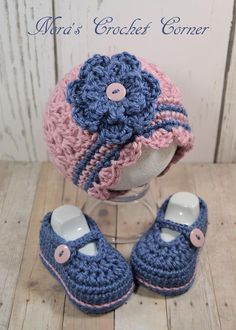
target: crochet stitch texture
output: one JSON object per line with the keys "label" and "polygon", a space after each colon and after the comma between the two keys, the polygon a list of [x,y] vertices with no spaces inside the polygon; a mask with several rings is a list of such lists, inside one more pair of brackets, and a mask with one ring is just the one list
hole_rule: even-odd
{"label": "crochet stitch texture", "polygon": [[[159,81],[151,74],[141,69],[141,64],[134,56],[125,52],[110,57],[99,55],[95,55],[87,61],[81,68],[77,79],[68,84],[67,93],[67,100],[73,107],[72,112],[72,116],[76,123],[82,128],[87,130],[92,133],[98,133],[100,139],[105,142],[113,144],[124,144],[132,138],[143,134],[148,131],[148,127],[154,118],[157,111],[157,106],[156,101],[160,93]],[[126,97],[119,101],[115,102],[109,99],[106,94],[106,88],[111,84],[118,81],[126,88]]]}
{"label": "crochet stitch texture", "polygon": [[[204,201],[199,198],[200,206],[200,212],[198,217],[194,223],[190,226],[179,224],[169,220],[164,219],[166,210],[170,197],[162,205],[155,221],[151,228],[143,236],[137,243],[133,249],[131,257],[131,263],[137,282],[158,293],[168,296],[172,296],[181,294],[188,290],[193,283],[195,276],[197,260],[199,248],[193,246],[190,240],[190,233],[195,228],[199,228],[205,235],[207,228],[207,207]],[[160,235],[162,228],[167,228],[179,232],[180,236],[169,242],[163,241]]]}
{"label": "crochet stitch texture", "polygon": [[[66,241],[55,233],[52,228],[50,223],[51,217],[51,212],[44,217],[40,231],[40,255],[43,263],[49,271],[61,284],[65,290],[69,298],[78,308],[87,313],[104,313],[112,310],[120,306],[126,300],[133,290],[133,279],[130,267],[122,255],[109,244],[105,239],[94,221],[86,215],[86,219],[90,228],[90,233],[85,234],[84,236],[74,241]],[[70,259],[64,264],[57,263],[54,257],[55,249],[62,244],[70,248]],[[98,254],[94,256],[89,256],[77,251],[90,242],[96,242]]]}
{"label": "crochet stitch texture", "polygon": [[[72,180],[74,184],[85,190],[90,195],[100,199],[111,199],[118,193],[111,191],[109,187],[114,186],[119,180],[122,168],[135,163],[141,155],[144,148],[158,149],[167,147],[174,143],[178,147],[170,164],[176,163],[193,145],[193,138],[186,111],[182,105],[181,97],[177,88],[173,85],[168,77],[156,66],[125,52],[111,57],[95,55],[89,59],[81,66],[77,66],[59,82],[49,102],[44,118],[44,131],[51,159],[62,174]],[[107,98],[106,89],[113,82],[121,83],[126,88],[126,96],[121,100],[116,102]]]}

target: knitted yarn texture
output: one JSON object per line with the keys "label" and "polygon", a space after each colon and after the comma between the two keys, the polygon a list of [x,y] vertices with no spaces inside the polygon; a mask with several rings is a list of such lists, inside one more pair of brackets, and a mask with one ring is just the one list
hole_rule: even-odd
{"label": "knitted yarn texture", "polygon": [[[135,163],[141,155],[143,148],[152,148],[157,150],[161,148],[166,148],[174,142],[178,147],[171,163],[177,162],[193,145],[193,138],[189,124],[186,111],[183,107],[179,92],[175,86],[171,83],[170,79],[155,66],[126,52],[111,56],[95,55],[87,60],[82,66],[77,66],[59,82],[48,104],[44,119],[44,130],[50,156],[55,165],[64,176],[71,178],[73,182],[93,196],[100,199],[112,199],[116,193],[108,189],[118,182],[122,168]],[[106,92],[108,87],[114,83],[120,83],[125,88],[125,97],[117,101],[110,100]]]}

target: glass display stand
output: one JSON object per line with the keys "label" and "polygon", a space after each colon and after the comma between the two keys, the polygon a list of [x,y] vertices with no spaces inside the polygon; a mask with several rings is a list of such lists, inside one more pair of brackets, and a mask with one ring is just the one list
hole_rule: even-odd
{"label": "glass display stand", "polygon": [[90,197],[89,196],[83,208],[83,212],[87,214],[94,219],[109,242],[115,244],[126,244],[133,243],[139,239],[147,230],[153,222],[156,217],[158,209],[154,194],[152,194],[149,183],[140,187],[132,189],[126,193],[108,201],[103,201]]}

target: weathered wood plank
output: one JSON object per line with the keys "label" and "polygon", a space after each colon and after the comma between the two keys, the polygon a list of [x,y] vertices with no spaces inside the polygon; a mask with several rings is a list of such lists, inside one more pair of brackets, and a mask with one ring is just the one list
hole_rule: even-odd
{"label": "weathered wood plank", "polygon": [[0,162],[0,213],[1,213],[4,203],[7,193],[7,191],[14,166],[12,162],[8,162],[7,161],[3,162]]}
{"label": "weathered wood plank", "polygon": [[[3,299],[3,304],[0,308],[0,329],[7,329],[8,320],[6,310],[7,305],[10,311],[13,303],[9,329],[78,329],[136,329],[198,329],[213,329],[234,330],[236,322],[236,302],[233,295],[236,290],[236,256],[233,242],[236,238],[235,213],[236,175],[236,165],[176,165],[167,174],[156,181],[156,199],[161,203],[169,194],[180,190],[191,191],[198,194],[206,200],[209,208],[209,219],[210,223],[205,246],[201,252],[196,281],[190,291],[179,297],[165,299],[142,288],[129,299],[127,304],[116,310],[115,315],[111,313],[98,317],[93,317],[81,313],[65,299],[65,293],[59,285],[42,266],[38,256],[38,237],[40,220],[46,212],[53,209],[63,203],[70,203],[82,206],[87,197],[68,182],[64,183],[63,179],[59,176],[50,164],[44,164],[42,168],[35,199],[33,203],[32,184],[36,185],[35,165],[26,165],[18,164],[13,166],[0,163],[0,188],[2,192],[6,192],[3,203],[0,196],[1,214],[0,239],[0,303]],[[117,217],[117,234],[121,236],[137,227],[138,214],[134,208],[128,220],[125,208],[119,206]],[[20,259],[15,258],[23,251],[22,241],[24,241],[23,227],[26,234],[26,220],[24,216],[31,208],[32,202],[33,206],[20,272],[16,289],[12,283],[12,278],[17,279],[16,269]],[[112,216],[108,209],[108,213],[100,211],[100,217],[106,217],[102,220],[95,214],[95,219],[100,221],[104,231],[107,226],[112,226],[111,220]],[[119,245],[118,248],[125,257],[129,257],[132,244],[128,245]],[[1,295],[2,279],[7,265],[8,274],[4,297]],[[3,248],[8,244],[7,251],[9,257],[6,260]],[[18,224],[18,218],[23,222]],[[9,231],[12,235],[9,240]],[[16,225],[18,230],[14,231]],[[4,223],[5,218],[8,222]]]}
{"label": "weathered wood plank", "polygon": [[[9,162],[0,162],[0,215],[1,215],[3,208],[4,203],[7,195],[7,192],[9,184],[12,174],[14,166],[13,163]],[[0,294],[0,311],[1,313],[1,308],[3,305],[2,298]],[[0,269],[0,278],[2,278],[3,270],[1,271]],[[4,329],[6,327],[0,324],[0,329]],[[4,220],[4,224],[6,220]]]}
{"label": "weathered wood plank", "polygon": [[232,46],[231,53],[227,55],[230,56],[230,61],[228,70],[226,76],[227,80],[226,85],[225,95],[223,107],[222,124],[220,137],[219,142],[217,157],[217,162],[236,162],[236,129],[235,125],[236,121],[236,68],[236,26],[235,22],[236,18],[236,5],[234,8],[232,27],[233,29],[231,42]]}
{"label": "weathered wood plank", "polygon": [[196,166],[191,167],[191,168],[197,191],[207,201],[209,210],[209,218],[210,224],[207,239],[207,251],[214,292],[215,299],[220,320],[221,329],[226,330],[231,330],[235,329],[236,323],[236,302],[234,294],[236,291],[236,256],[235,252],[236,228],[235,214],[236,174],[236,165],[213,165],[200,168]]}
{"label": "weathered wood plank", "polygon": [[[2,188],[3,195],[6,193],[0,216],[0,290],[0,299],[1,303],[0,312],[0,327],[7,329],[12,307],[14,294],[22,259],[25,242],[33,200],[36,189],[40,166],[39,164],[25,164],[20,163],[15,165],[9,183],[8,189]],[[5,176],[10,169],[5,168]],[[7,181],[7,176],[5,180]]]}
{"label": "weathered wood plank", "polygon": [[65,297],[63,289],[44,267],[41,262],[39,256],[38,238],[39,234],[40,222],[45,213],[52,210],[61,204],[64,184],[63,178],[57,173],[51,164],[46,163],[42,165],[38,186],[33,206],[27,238],[26,238],[24,255],[21,270],[16,289],[13,307],[10,321],[9,328],[14,330],[21,329],[61,329],[63,318],[63,310]]}
{"label": "weathered wood plank", "polygon": [[1,55],[0,64],[0,133],[0,159],[30,160],[43,160],[47,159],[46,148],[43,141],[42,122],[42,116],[50,91],[55,84],[53,35],[49,34],[43,35],[29,35],[28,32],[35,33],[35,25],[38,19],[46,15],[52,15],[52,1],[31,1],[27,0],[23,1],[11,1],[5,0],[0,2],[0,28],[1,32],[0,39],[0,51]]}

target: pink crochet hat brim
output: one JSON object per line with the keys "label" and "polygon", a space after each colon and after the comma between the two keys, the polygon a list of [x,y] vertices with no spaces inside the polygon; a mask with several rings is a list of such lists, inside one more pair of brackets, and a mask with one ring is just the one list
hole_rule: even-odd
{"label": "pink crochet hat brim", "polygon": [[[44,130],[50,156],[51,159],[62,174],[68,178],[72,178],[74,169],[76,165],[83,157],[86,151],[94,144],[97,139],[97,133],[93,134],[81,129],[72,119],[71,114],[72,109],[70,104],[66,100],[66,95],[65,93],[68,83],[76,79],[81,66],[77,66],[71,71],[58,83],[54,92],[48,103],[44,118]],[[159,129],[153,133],[150,137],[146,138],[142,136],[136,138],[134,142],[124,145],[117,160],[112,160],[110,166],[102,169],[99,173],[99,178],[98,183],[94,182],[93,187],[89,188],[88,194],[102,200],[106,200],[114,198],[119,192],[109,190],[109,187],[114,186],[119,180],[122,168],[130,165],[136,163],[142,153],[143,147],[155,149],[166,148],[174,143],[178,146],[175,154],[171,162],[167,167],[164,172],[166,172],[172,164],[177,162],[188,151],[192,148],[193,142],[193,137],[192,133],[179,126],[169,131],[163,129]],[[169,78],[154,65],[147,63],[141,59],[142,69],[152,73],[159,81],[161,89],[161,93],[158,99],[158,104],[181,106],[182,102],[180,94],[178,90],[171,82]],[[83,172],[79,185],[82,189],[85,179],[110,146],[102,146],[97,154],[88,164]],[[187,117],[181,113],[170,111],[166,111],[156,114],[155,122],[165,119],[174,118],[181,122],[188,123]]]}

